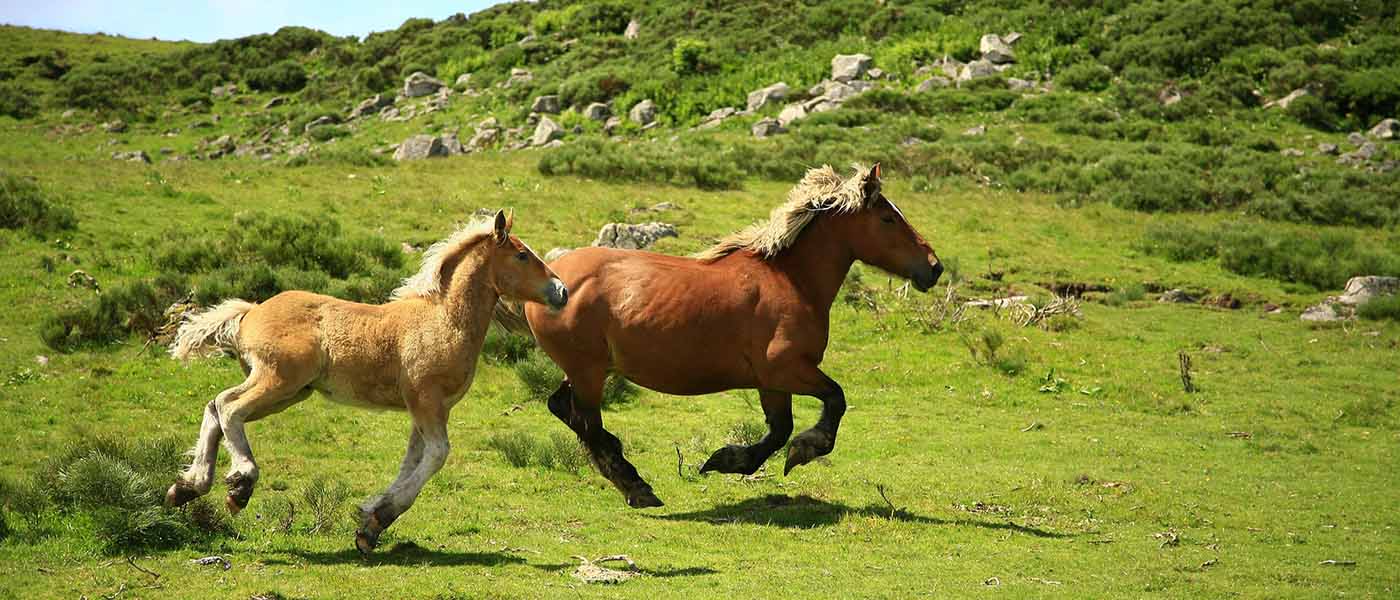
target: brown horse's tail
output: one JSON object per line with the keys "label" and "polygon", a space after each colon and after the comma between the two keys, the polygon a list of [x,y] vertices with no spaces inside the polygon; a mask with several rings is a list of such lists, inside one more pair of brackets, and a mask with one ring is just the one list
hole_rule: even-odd
{"label": "brown horse's tail", "polygon": [[256,306],[254,303],[231,298],[210,309],[187,316],[179,328],[169,352],[175,359],[186,360],[197,354],[204,353],[206,348],[212,346],[220,350],[237,350],[239,331],[242,317]]}
{"label": "brown horse's tail", "polygon": [[498,300],[494,307],[493,322],[506,331],[513,334],[520,335],[533,339],[533,334],[524,313],[523,305],[513,302],[508,302],[504,300]]}

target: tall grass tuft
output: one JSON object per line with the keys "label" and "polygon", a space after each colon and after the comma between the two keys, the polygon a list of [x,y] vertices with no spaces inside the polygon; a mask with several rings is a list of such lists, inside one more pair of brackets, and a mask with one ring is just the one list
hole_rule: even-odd
{"label": "tall grass tuft", "polygon": [[333,481],[323,476],[318,476],[302,489],[301,498],[311,517],[311,523],[307,532],[314,534],[334,533],[337,529],[336,525],[350,522],[354,516],[353,511],[347,509],[346,504],[351,494],[349,487],[339,480]]}
{"label": "tall grass tuft", "polygon": [[23,230],[37,238],[42,238],[51,233],[77,228],[77,219],[72,208],[50,201],[36,183],[21,177],[0,173],[0,229]]}

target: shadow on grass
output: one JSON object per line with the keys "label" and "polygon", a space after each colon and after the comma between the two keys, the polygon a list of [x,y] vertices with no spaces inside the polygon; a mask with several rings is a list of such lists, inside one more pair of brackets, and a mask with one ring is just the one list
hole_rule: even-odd
{"label": "shadow on grass", "polygon": [[286,553],[292,558],[284,559],[274,558],[265,560],[265,564],[291,565],[304,563],[322,565],[357,564],[367,566],[392,565],[405,566],[460,566],[464,565],[491,566],[527,563],[525,559],[507,554],[492,552],[460,552],[431,550],[410,542],[400,542],[386,550],[382,549],[365,558],[354,548],[331,552],[290,551]]}
{"label": "shadow on grass", "polygon": [[651,518],[664,520],[704,522],[717,524],[744,523],[786,528],[811,528],[829,526],[839,523],[846,515],[884,518],[899,521],[929,525],[964,525],[996,530],[1005,530],[1046,538],[1069,538],[1074,534],[1054,532],[1004,521],[985,521],[969,519],[945,519],[923,516],[901,509],[892,511],[888,506],[872,505],[858,508],[839,503],[829,502],[804,495],[792,496],[771,494],[763,497],[753,498],[736,503],[716,506],[706,510],[658,515],[645,515]]}

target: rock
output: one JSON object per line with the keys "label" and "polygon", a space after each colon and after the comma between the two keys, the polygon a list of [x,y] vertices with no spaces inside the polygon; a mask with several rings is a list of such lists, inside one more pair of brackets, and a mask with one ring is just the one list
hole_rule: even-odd
{"label": "rock", "polygon": [[871,79],[881,79],[885,78],[886,74],[882,69],[876,68],[872,68],[867,71],[867,76]]}
{"label": "rock", "polygon": [[560,111],[560,101],[558,95],[544,95],[536,97],[531,107],[531,112],[546,114],[558,114]]}
{"label": "rock", "polygon": [[839,107],[839,104],[826,97],[818,97],[805,102],[802,106],[808,114],[812,114],[834,110]]}
{"label": "rock", "polygon": [[549,250],[544,257],[545,263],[551,263],[563,256],[572,251],[572,249],[556,247]]}
{"label": "rock", "polygon": [[1400,277],[1372,276],[1359,276],[1350,278],[1345,285],[1343,294],[1335,299],[1339,303],[1350,306],[1357,306],[1364,304],[1377,297],[1390,296],[1400,293]]}
{"label": "rock", "polygon": [[467,89],[470,85],[472,74],[470,73],[464,73],[457,76],[452,87],[459,89]]}
{"label": "rock", "polygon": [[645,127],[655,122],[658,109],[655,103],[649,99],[645,99],[633,106],[628,114],[631,121]]}
{"label": "rock", "polygon": [[1165,106],[1171,106],[1181,101],[1185,97],[1179,89],[1174,86],[1169,85],[1158,92],[1158,101]]}
{"label": "rock", "polygon": [[288,100],[285,96],[275,96],[263,104],[263,109],[267,110],[281,106],[286,104]]}
{"label": "rock", "polygon": [[1320,143],[1317,147],[1318,153],[1325,155],[1335,155],[1339,153],[1339,148],[1337,144],[1327,143]]}
{"label": "rock", "polygon": [[1311,94],[1306,88],[1300,88],[1294,90],[1285,96],[1281,98],[1265,103],[1262,108],[1276,108],[1285,109],[1295,100],[1300,97]]}
{"label": "rock", "polygon": [[229,98],[237,94],[238,88],[236,84],[230,83],[213,87],[210,92],[211,96],[222,99],[225,98]]}
{"label": "rock", "polygon": [[583,109],[582,114],[591,120],[598,121],[605,121],[609,116],[610,110],[606,104],[599,102],[595,102],[588,105]]}
{"label": "rock", "polygon": [[983,58],[988,61],[995,64],[1003,64],[1015,62],[1015,57],[1014,53],[1008,44],[995,34],[986,34],[981,37],[979,44],[979,49]]}
{"label": "rock", "polygon": [[402,142],[393,154],[396,161],[416,160],[434,157],[445,156],[449,153],[439,137],[425,134],[418,134],[410,137]]}
{"label": "rock", "polygon": [[1400,137],[1400,122],[1393,118],[1388,118],[1383,120],[1367,132],[1371,137],[1384,140],[1391,140]]}
{"label": "rock", "polygon": [[525,123],[526,126],[532,128],[538,125],[541,115],[538,113],[530,112],[527,116]]}
{"label": "rock", "polygon": [[413,98],[427,96],[436,93],[445,86],[444,82],[420,72],[415,72],[405,79],[402,91],[402,95],[409,98]]}
{"label": "rock", "polygon": [[832,81],[826,85],[822,96],[826,97],[830,101],[838,103],[859,93],[858,89],[850,85],[837,81]]}
{"label": "rock", "polygon": [[67,109],[61,114],[61,118],[66,119],[72,119],[77,113],[76,109]]}
{"label": "rock", "polygon": [[465,151],[478,151],[489,147],[495,144],[499,135],[499,129],[493,127],[491,128],[479,128],[467,144]]}
{"label": "rock", "polygon": [[966,63],[950,57],[945,57],[933,64],[947,77],[954,80],[958,79]]}
{"label": "rock", "polygon": [[337,124],[338,120],[334,117],[329,115],[323,115],[306,124],[303,131],[308,132],[316,128]]}
{"label": "rock", "polygon": [[381,94],[377,94],[360,102],[348,115],[348,119],[356,119],[366,115],[378,114],[382,109],[393,104],[393,98]]}
{"label": "rock", "polygon": [[486,129],[495,129],[499,128],[499,123],[496,117],[492,116],[484,119],[477,124],[477,130]]}
{"label": "rock", "polygon": [[556,139],[551,141],[550,141],[539,147],[547,149],[556,148],[560,147],[564,145],[563,139]]}
{"label": "rock", "polygon": [[778,134],[785,133],[786,129],[777,119],[769,118],[764,118],[755,123],[750,130],[755,138],[764,138]]}
{"label": "rock", "polygon": [[1166,291],[1159,298],[1159,302],[1168,303],[1196,303],[1197,299],[1191,296],[1186,292],[1179,288]]}
{"label": "rock", "polygon": [[67,283],[69,287],[81,287],[96,290],[100,289],[98,282],[93,276],[82,270],[75,270],[67,276]]}
{"label": "rock", "polygon": [[970,62],[962,66],[957,75],[957,81],[961,82],[995,76],[998,72],[994,64],[987,60],[983,59]]}
{"label": "rock", "polygon": [[533,80],[533,76],[531,72],[520,68],[512,68],[510,76],[506,81],[501,83],[501,87],[508,88],[521,84],[528,83]]}
{"label": "rock", "polygon": [[464,154],[465,150],[456,133],[448,133],[440,136],[441,143],[449,155],[457,155]]}
{"label": "rock", "polygon": [[142,150],[135,150],[137,151],[121,152],[115,152],[111,155],[113,160],[118,160],[136,162],[150,163],[151,161],[150,157]]}
{"label": "rock", "polygon": [[761,109],[769,104],[784,100],[787,96],[790,90],[788,85],[784,82],[779,82],[751,92],[747,96],[747,110],[752,111],[756,111]]}
{"label": "rock", "polygon": [[122,133],[127,131],[128,127],[127,123],[120,119],[115,119],[115,120],[103,123],[102,128],[109,133]]}
{"label": "rock", "polygon": [[863,54],[854,54],[852,55],[836,55],[832,60],[832,79],[838,81],[847,81],[859,79],[873,66],[873,60],[870,56]]}
{"label": "rock", "polygon": [[542,116],[532,136],[531,141],[532,145],[539,146],[543,146],[553,141],[558,140],[564,136],[565,131],[562,127],[547,116]]}
{"label": "rock", "polygon": [[638,39],[637,38],[640,32],[640,23],[635,19],[631,19],[626,27],[624,34],[624,38],[630,40]]}
{"label": "rock", "polygon": [[1359,132],[1353,132],[1347,136],[1347,141],[1354,146],[1358,146],[1359,147],[1368,142],[1365,136]]}
{"label": "rock", "polygon": [[707,115],[697,127],[699,129],[706,129],[719,126],[724,120],[737,113],[737,109],[730,107],[726,107],[712,111]]}
{"label": "rock", "polygon": [[925,93],[935,90],[949,87],[953,82],[948,78],[940,76],[932,76],[918,84],[914,90],[918,93]]}
{"label": "rock", "polygon": [[206,157],[210,158],[218,158],[233,152],[236,148],[236,141],[229,135],[223,135],[210,142],[207,145]]}
{"label": "rock", "polygon": [[1003,42],[1008,45],[1013,45],[1017,43],[1023,36],[1020,32],[1011,32],[1006,35],[1001,37]]}
{"label": "rock", "polygon": [[673,225],[662,223],[653,222],[641,224],[611,223],[604,225],[592,245],[599,247],[605,247],[625,249],[645,249],[663,237],[678,237],[678,232]]}
{"label": "rock", "polygon": [[965,130],[962,133],[963,136],[967,136],[972,137],[985,135],[986,131],[985,125],[978,125]]}
{"label": "rock", "polygon": [[622,126],[623,121],[620,117],[615,116],[608,118],[603,127],[605,134],[612,135],[615,130]]}
{"label": "rock", "polygon": [[1331,322],[1340,320],[1350,315],[1342,315],[1337,312],[1332,304],[1325,303],[1309,307],[1299,316],[1301,320],[1313,322]]}
{"label": "rock", "polygon": [[1287,157],[1300,157],[1304,156],[1304,152],[1302,150],[1294,148],[1286,148],[1280,151],[1280,155]]}
{"label": "rock", "polygon": [[1014,92],[1021,92],[1033,90],[1035,86],[1034,82],[1016,78],[1008,78],[1006,81],[1008,89]]}
{"label": "rock", "polygon": [[791,123],[807,116],[807,111],[803,104],[792,104],[785,107],[779,114],[777,119],[780,125],[785,128]]}

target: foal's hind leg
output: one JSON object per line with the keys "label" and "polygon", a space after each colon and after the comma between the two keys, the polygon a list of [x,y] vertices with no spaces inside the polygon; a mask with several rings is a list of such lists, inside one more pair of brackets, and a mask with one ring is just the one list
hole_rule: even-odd
{"label": "foal's hind leg", "polygon": [[224,435],[219,421],[218,404],[230,398],[235,398],[248,388],[250,382],[246,381],[240,385],[222,392],[216,400],[212,400],[205,406],[200,433],[192,452],[192,461],[185,471],[167,491],[166,500],[167,506],[176,507],[181,506],[207,493],[212,486],[219,443]]}
{"label": "foal's hind leg", "polygon": [[792,432],[793,426],[791,406],[791,394],[783,392],[760,390],[760,401],[765,414],[768,431],[762,439],[749,446],[728,445],[716,451],[701,468],[700,473],[706,473],[712,471],[749,475],[755,473],[771,455],[787,441]]}
{"label": "foal's hind leg", "polygon": [[224,437],[224,442],[231,456],[230,469],[225,479],[228,489],[226,505],[230,513],[235,515],[248,505],[259,473],[243,425],[281,411],[306,398],[311,390],[305,386],[311,381],[309,377],[289,378],[282,374],[255,367],[249,377],[251,384],[248,390],[234,398],[221,397],[216,401],[219,419]]}
{"label": "foal's hind leg", "polygon": [[665,504],[653,494],[652,487],[642,479],[633,465],[624,458],[620,440],[603,427],[600,409],[604,377],[600,377],[584,386],[579,386],[566,379],[548,401],[550,410],[573,430],[588,449],[591,459],[601,474],[623,493],[629,506],[636,508],[658,507]]}

